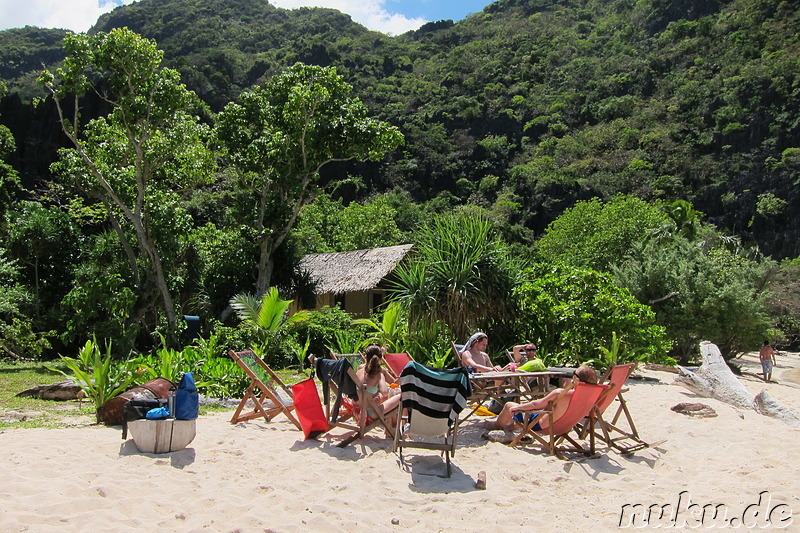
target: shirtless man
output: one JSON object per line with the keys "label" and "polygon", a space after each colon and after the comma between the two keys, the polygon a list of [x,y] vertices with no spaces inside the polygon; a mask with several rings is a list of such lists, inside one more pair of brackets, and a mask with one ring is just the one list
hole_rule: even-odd
{"label": "shirtless man", "polygon": [[[522,404],[507,402],[495,421],[487,424],[487,430],[500,430],[511,431],[524,422],[523,413],[525,411],[545,409],[550,401],[555,399],[564,390],[560,388],[554,390],[543,398]],[[575,375],[582,383],[597,383],[598,377],[594,369],[583,364],[575,371]],[[574,390],[569,390],[554,406],[553,416],[558,419],[566,410]],[[536,432],[549,428],[549,419],[547,414],[536,413],[530,415],[536,422],[533,428]]]}
{"label": "shirtless man", "polygon": [[479,332],[471,336],[461,353],[461,360],[462,366],[472,366],[478,372],[487,372],[504,370],[501,366],[492,364],[491,360],[485,352],[488,346],[488,337],[485,333]]}
{"label": "shirtless man", "polygon": [[774,351],[767,340],[765,340],[759,352],[759,356],[764,377],[764,381],[769,382],[772,378],[772,371],[773,365],[777,363],[775,358]]}

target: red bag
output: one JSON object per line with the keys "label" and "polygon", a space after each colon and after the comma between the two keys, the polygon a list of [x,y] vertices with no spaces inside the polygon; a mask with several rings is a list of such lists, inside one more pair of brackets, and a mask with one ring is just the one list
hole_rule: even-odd
{"label": "red bag", "polygon": [[313,378],[310,378],[291,386],[295,411],[305,436],[305,439],[315,438],[329,429],[328,421],[325,416],[316,386]]}

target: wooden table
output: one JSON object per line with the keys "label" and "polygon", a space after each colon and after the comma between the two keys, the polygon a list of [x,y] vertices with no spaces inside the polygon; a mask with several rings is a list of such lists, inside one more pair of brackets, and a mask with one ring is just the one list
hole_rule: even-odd
{"label": "wooden table", "polygon": [[[470,402],[476,404],[472,409],[462,420],[466,420],[481,406],[488,401],[493,399],[503,402],[507,401],[524,402],[545,396],[548,391],[548,382],[551,377],[558,377],[564,375],[559,372],[492,371],[492,372],[470,374],[470,383],[472,387],[472,394],[469,399]],[[532,381],[536,381],[534,385],[530,385]]]}

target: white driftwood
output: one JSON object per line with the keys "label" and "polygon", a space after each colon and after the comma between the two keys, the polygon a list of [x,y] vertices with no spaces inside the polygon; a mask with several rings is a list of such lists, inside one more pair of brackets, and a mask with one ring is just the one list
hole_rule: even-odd
{"label": "white driftwood", "polygon": [[783,420],[793,427],[800,428],[800,414],[797,413],[777,403],[764,389],[754,397],[754,409],[761,414]]}
{"label": "white driftwood", "polygon": [[718,347],[714,344],[704,340],[700,345],[702,364],[698,370],[693,372],[683,367],[678,366],[679,374],[673,383],[682,385],[700,396],[717,399],[721,401],[740,408],[752,409],[761,414],[779,419],[794,427],[800,427],[800,415],[780,405],[763,390],[755,398],[750,392],[736,377],[725,362]]}

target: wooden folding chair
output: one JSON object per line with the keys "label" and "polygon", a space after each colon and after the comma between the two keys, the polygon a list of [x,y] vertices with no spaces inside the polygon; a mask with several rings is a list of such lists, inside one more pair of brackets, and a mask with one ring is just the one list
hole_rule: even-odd
{"label": "wooden folding chair", "polygon": [[[230,421],[232,424],[261,417],[268,421],[281,413],[285,414],[298,429],[302,429],[300,423],[292,413],[294,409],[292,391],[267,364],[251,350],[237,352],[229,349],[229,355],[247,375],[252,380]],[[249,400],[255,405],[251,411],[243,412]],[[265,400],[271,400],[272,407],[264,405]]]}
{"label": "wooden folding chair", "polygon": [[[539,413],[535,420],[526,420],[521,431],[509,445],[516,446],[522,443],[524,437],[529,436],[544,446],[550,454],[565,460],[563,452],[575,452],[587,455],[594,454],[594,430],[589,431],[590,442],[589,449],[585,448],[568,434],[587,416],[591,427],[593,419],[589,416],[603,394],[610,389],[607,385],[590,384],[578,382],[576,378],[554,399],[549,402],[546,409],[526,411],[526,413]],[[566,411],[555,420],[551,420],[557,404],[564,401],[569,401]],[[546,428],[537,430],[533,427],[545,421],[544,416],[549,424]],[[572,447],[560,446],[566,440]]]}
{"label": "wooden folding chair", "polygon": [[[611,366],[600,382],[609,384],[609,392],[598,403],[592,413],[592,417],[596,419],[595,428],[599,428],[600,432],[595,431],[595,437],[622,453],[631,453],[649,447],[649,444],[640,438],[623,395],[623,386],[635,368],[635,363]],[[603,416],[615,399],[620,402],[612,418]],[[590,429],[584,425],[581,429],[580,435],[585,436]],[[621,426],[620,419],[623,414],[627,423],[627,429]],[[622,444],[621,441],[634,441],[631,443]],[[615,432],[618,436],[614,437]]]}
{"label": "wooden folding chair", "polygon": [[456,343],[451,341],[451,346],[457,366],[459,367],[463,366],[461,358],[461,353],[464,349],[464,345],[460,345]]}
{"label": "wooden folding chair", "polygon": [[[329,397],[324,409],[331,428],[338,427],[350,431],[337,446],[344,447],[362,438],[373,429],[382,427],[388,435],[394,434],[394,425],[389,422],[389,418],[395,413],[396,409],[384,414],[382,408],[375,400],[372,394],[368,393],[366,385],[360,380],[354,368],[349,363],[345,369],[346,379],[350,380],[356,392],[355,396],[362,399],[359,401],[337,393],[344,384],[328,380],[328,384],[334,394]],[[336,414],[332,408],[331,403],[333,396],[342,397],[342,409]],[[322,361],[311,355],[308,360],[317,371],[317,379],[323,380],[318,365]],[[368,411],[372,411],[374,419],[368,416]]]}
{"label": "wooden folding chair", "polygon": [[408,419],[408,425],[401,429],[401,422],[395,428],[394,451],[399,453],[401,464],[403,463],[403,448],[412,448],[441,451],[445,456],[447,467],[447,477],[451,476],[450,456],[455,454],[459,414],[466,405],[466,399],[470,394],[470,383],[465,368],[449,371],[436,371],[415,362],[406,366],[401,374],[401,405]]}

